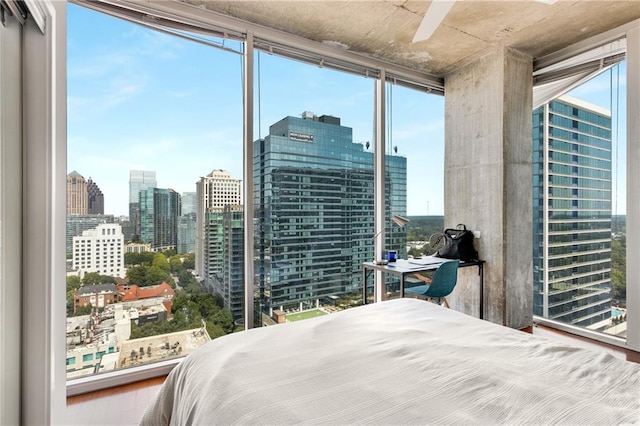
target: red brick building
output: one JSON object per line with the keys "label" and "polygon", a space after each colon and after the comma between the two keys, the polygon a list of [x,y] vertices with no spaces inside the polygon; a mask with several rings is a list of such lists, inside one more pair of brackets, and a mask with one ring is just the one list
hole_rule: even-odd
{"label": "red brick building", "polygon": [[87,306],[92,306],[102,308],[109,304],[116,303],[118,300],[118,290],[115,284],[100,284],[96,285],[82,286],[75,291],[74,298],[74,314],[78,307]]}
{"label": "red brick building", "polygon": [[164,299],[163,304],[166,309],[168,314],[171,314],[172,302],[174,295],[174,290],[167,283],[163,282],[162,284],[156,286],[140,287],[134,284],[129,286],[123,285],[118,285],[118,291],[123,302],[151,298],[161,297]]}

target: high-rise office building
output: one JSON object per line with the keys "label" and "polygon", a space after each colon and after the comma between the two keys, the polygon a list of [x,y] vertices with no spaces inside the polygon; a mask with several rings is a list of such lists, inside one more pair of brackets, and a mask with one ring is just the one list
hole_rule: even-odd
{"label": "high-rise office building", "polygon": [[533,111],[533,157],[534,251],[534,314],[571,324],[597,329],[608,325],[611,314],[611,240],[612,196],[611,115],[609,111],[570,97],[561,97]]}
{"label": "high-rise office building", "polygon": [[243,317],[244,273],[244,238],[243,205],[226,205],[222,208],[212,208],[206,216],[204,239],[205,244],[204,269],[204,284],[208,290],[221,296],[224,302],[224,306],[231,311],[235,319],[240,321]]}
{"label": "high-rise office building", "polygon": [[182,192],[182,215],[186,215],[192,213],[196,214],[197,210],[197,192]]}
{"label": "high-rise office building", "polygon": [[224,306],[232,312],[234,319],[242,321],[244,317],[244,262],[245,258],[244,241],[244,217],[243,206],[239,205],[226,205],[223,211],[223,261],[221,286],[215,291],[223,296]]}
{"label": "high-rise office building", "polygon": [[141,233],[140,212],[139,195],[140,191],[157,187],[156,175],[156,171],[150,171],[130,170],[129,189],[129,219],[133,229],[133,239],[135,240],[140,239]]}
{"label": "high-rise office building", "polygon": [[[269,136],[254,142],[254,175],[255,189],[257,278],[256,321],[260,315],[270,316],[273,309],[299,308],[303,309],[315,306],[325,298],[362,291],[362,262],[373,260],[374,211],[373,198],[374,183],[373,176],[374,155],[363,146],[352,141],[352,129],[341,125],[339,118],[324,115],[319,117],[306,111],[301,118],[289,116],[270,126]],[[406,215],[406,158],[389,154],[386,158],[386,214]],[[397,248],[404,257],[406,231],[390,223],[385,231],[387,247]]]}
{"label": "high-rise office building", "polygon": [[150,243],[154,250],[164,250],[176,248],[177,244],[178,220],[180,213],[180,194],[171,189],[155,188],[149,188],[139,191],[140,241],[144,243]]}
{"label": "high-rise office building", "polygon": [[87,191],[88,199],[87,204],[88,214],[93,215],[104,215],[104,196],[102,192],[96,183],[89,177],[87,184]]}
{"label": "high-rise office building", "polygon": [[83,176],[76,171],[73,171],[67,175],[67,215],[84,215],[88,214],[88,201],[87,182]]}
{"label": "high-rise office building", "polygon": [[124,238],[119,224],[109,224],[105,223],[99,225],[93,229],[83,231],[82,235],[73,237],[73,269],[79,271],[80,277],[89,272],[93,272],[114,277],[125,277],[124,258]]}
{"label": "high-rise office building", "polygon": [[115,223],[115,219],[113,215],[67,215],[66,220],[66,253],[71,255],[73,247],[73,237],[81,236],[84,231],[96,228],[99,225],[104,223],[108,224]]}
{"label": "high-rise office building", "polygon": [[234,178],[225,170],[214,170],[205,177],[201,177],[196,184],[197,193],[196,230],[196,238],[195,261],[196,271],[199,276],[206,279],[205,267],[210,274],[214,271],[219,271],[216,266],[211,264],[207,265],[205,264],[214,254],[208,253],[209,249],[206,245],[206,240],[210,238],[207,233],[206,228],[210,223],[210,214],[215,213],[222,213],[225,206],[230,205],[242,205],[241,180]]}
{"label": "high-rise office building", "polygon": [[177,247],[177,253],[195,253],[196,239],[196,212],[180,215],[178,222]]}
{"label": "high-rise office building", "polygon": [[182,200],[181,209],[182,214],[179,218],[178,229],[178,234],[177,253],[195,253],[196,242],[197,204],[197,192],[183,192],[181,200]]}

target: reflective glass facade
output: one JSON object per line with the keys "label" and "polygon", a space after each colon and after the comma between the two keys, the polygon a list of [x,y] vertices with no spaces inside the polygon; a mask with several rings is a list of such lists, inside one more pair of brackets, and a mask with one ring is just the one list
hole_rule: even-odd
{"label": "reflective glass facade", "polygon": [[141,222],[140,215],[140,211],[139,192],[150,188],[154,188],[157,186],[156,175],[156,171],[150,171],[130,170],[129,189],[129,219],[133,229],[133,240],[140,240],[141,232],[140,226]]}
{"label": "reflective glass facade", "polygon": [[178,223],[178,219],[180,215],[180,195],[172,189],[150,188],[139,192],[140,226],[140,240],[144,243],[150,243],[153,249],[159,249],[163,250],[171,248],[176,248],[177,244]]}
{"label": "reflective glass facade", "polygon": [[[374,154],[361,144],[352,142],[352,128],[340,125],[340,118],[305,113],[302,118],[289,116],[272,125],[268,137],[254,142],[254,174],[256,218],[256,288],[255,292],[256,320],[260,321],[260,314],[270,316],[273,309],[306,309],[322,303],[324,298],[362,291],[362,262],[373,260],[374,210],[373,166]],[[406,215],[406,158],[389,154],[386,158],[387,224],[391,214]],[[406,231],[390,224],[385,233],[388,246],[404,250]]]}
{"label": "reflective glass facade", "polygon": [[204,240],[205,250],[204,268],[205,278],[203,283],[211,292],[218,295],[223,299],[224,307],[231,311],[237,324],[243,323],[244,291],[244,214],[242,205],[227,205],[222,208],[210,209],[205,226],[205,236]]}
{"label": "reflective glass facade", "polygon": [[184,214],[178,218],[177,246],[176,249],[178,253],[194,253],[196,245],[196,212]]}
{"label": "reflective glass facade", "polygon": [[243,206],[239,205],[228,205],[224,207],[223,218],[223,230],[224,234],[223,247],[222,285],[217,292],[223,296],[224,306],[232,312],[234,318],[238,324],[243,323],[244,295],[244,263],[245,259],[244,240],[244,217]]}
{"label": "reflective glass facade", "polygon": [[533,111],[533,162],[534,314],[571,324],[599,330],[608,325],[611,315],[611,207],[612,203],[611,182],[612,159],[611,152],[611,116],[607,111],[574,99],[563,97]]}

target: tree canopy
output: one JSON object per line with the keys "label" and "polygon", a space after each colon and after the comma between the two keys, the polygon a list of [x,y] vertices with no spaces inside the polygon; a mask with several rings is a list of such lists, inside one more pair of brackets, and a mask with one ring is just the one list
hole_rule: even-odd
{"label": "tree canopy", "polygon": [[224,308],[220,299],[208,293],[200,291],[193,293],[187,289],[183,290],[177,290],[174,296],[172,305],[173,317],[170,321],[160,321],[148,323],[141,326],[133,325],[131,339],[197,328],[202,327],[202,320],[205,321],[207,332],[212,339],[232,332],[234,328],[233,317],[230,311]]}
{"label": "tree canopy", "polygon": [[141,265],[128,268],[127,271],[126,276],[129,280],[129,284],[135,284],[139,286],[148,286],[157,285],[165,282],[175,289],[175,283],[169,272],[158,266],[147,266]]}
{"label": "tree canopy", "polygon": [[88,272],[83,276],[82,282],[84,286],[101,284],[116,283],[115,277],[100,274],[95,272]]}

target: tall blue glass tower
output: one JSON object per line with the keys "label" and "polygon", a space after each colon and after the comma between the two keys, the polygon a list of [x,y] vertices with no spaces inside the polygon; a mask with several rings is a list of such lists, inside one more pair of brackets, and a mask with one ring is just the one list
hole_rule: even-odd
{"label": "tall blue glass tower", "polygon": [[534,212],[533,223],[534,253],[534,314],[566,323],[599,330],[608,325],[611,314],[611,233],[612,204],[611,179],[612,162],[611,151],[611,117],[610,112],[570,97],[561,97],[533,111],[533,200]]}
{"label": "tall blue glass tower", "polygon": [[[254,173],[256,220],[255,288],[256,308],[259,314],[271,315],[273,309],[304,309],[317,306],[324,298],[362,291],[362,262],[373,260],[374,213],[373,171],[374,155],[361,144],[352,142],[352,129],[341,125],[339,118],[325,115],[319,117],[307,112],[301,118],[289,116],[272,125],[268,137],[254,142]],[[386,162],[387,213],[406,215],[406,158],[388,154]],[[386,228],[387,246],[403,250],[406,239],[405,230],[394,225]]]}
{"label": "tall blue glass tower", "polygon": [[177,246],[178,219],[180,215],[180,195],[172,189],[152,188],[139,191],[140,233],[140,238],[142,242],[151,243],[152,248],[166,250]]}

